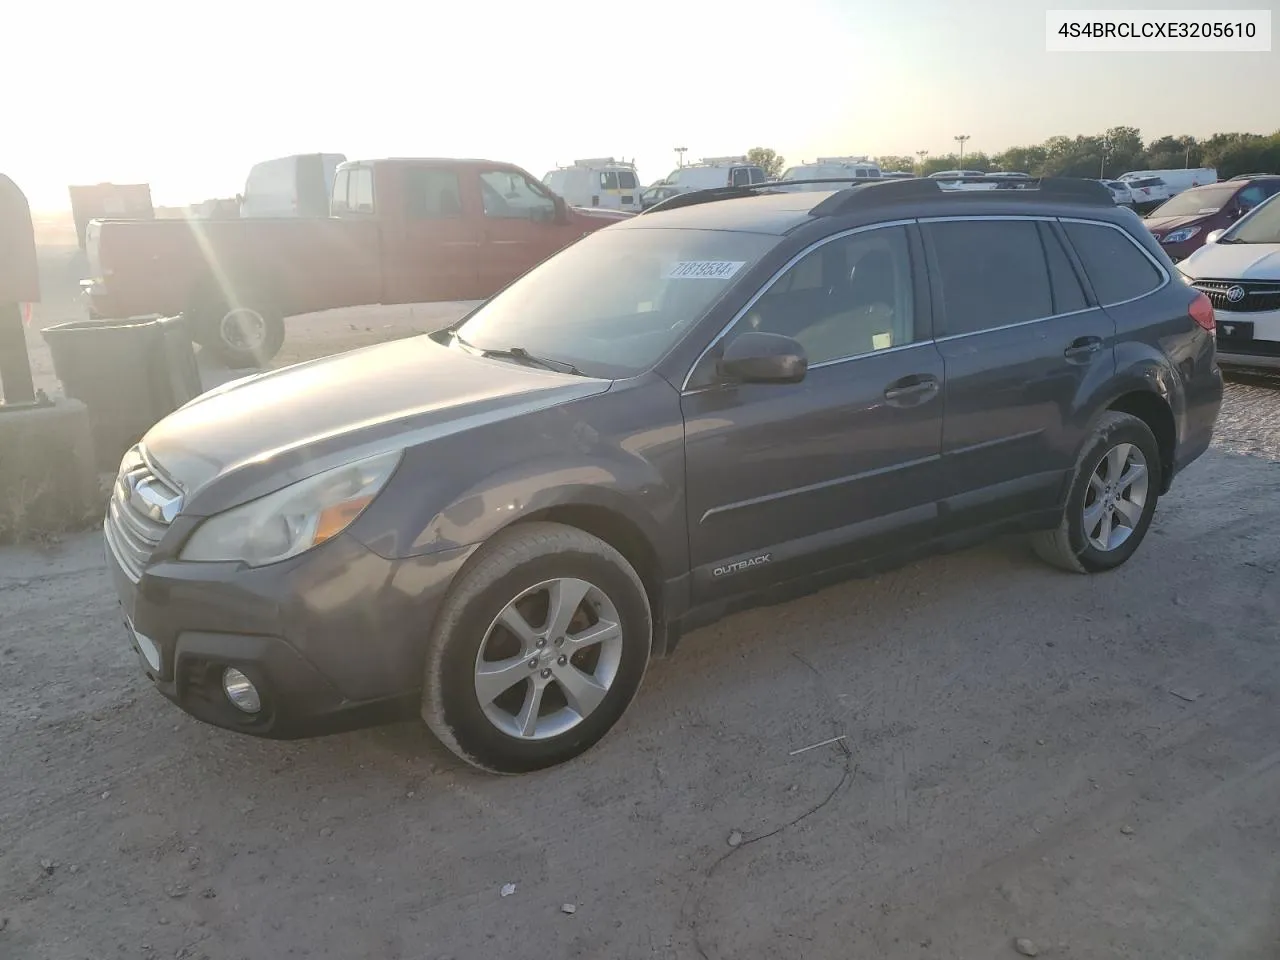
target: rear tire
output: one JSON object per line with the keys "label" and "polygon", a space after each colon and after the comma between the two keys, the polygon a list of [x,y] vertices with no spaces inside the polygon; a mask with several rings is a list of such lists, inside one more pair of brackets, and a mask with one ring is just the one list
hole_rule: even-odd
{"label": "rear tire", "polygon": [[1076,466],[1063,517],[1057,529],[1032,533],[1030,542],[1038,556],[1050,565],[1075,573],[1095,573],[1117,568],[1130,558],[1145,537],[1152,519],[1163,480],[1159,444],[1145,422],[1131,415],[1110,410],[1102,416],[1083,449]]}
{"label": "rear tire", "polygon": [[268,294],[260,291],[235,291],[229,296],[220,290],[210,290],[198,295],[190,312],[194,340],[214,353],[230,369],[264,368],[281,348],[285,335],[282,313]]}
{"label": "rear tire", "polygon": [[474,766],[495,773],[516,774],[559,765],[585,752],[610,730],[634,698],[647,667],[652,641],[652,618],[647,594],[637,572],[615,548],[582,530],[557,523],[533,522],[509,527],[484,544],[451,586],[427,643],[421,714],[426,725],[450,751]]}

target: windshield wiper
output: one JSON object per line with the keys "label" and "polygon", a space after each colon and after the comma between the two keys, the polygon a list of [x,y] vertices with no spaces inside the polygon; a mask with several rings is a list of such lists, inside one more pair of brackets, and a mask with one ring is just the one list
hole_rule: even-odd
{"label": "windshield wiper", "polygon": [[505,349],[490,349],[482,348],[468,342],[455,332],[453,338],[464,346],[476,351],[486,357],[513,359],[521,362],[557,372],[562,372],[577,376],[586,376],[571,362],[542,357],[532,354],[526,349],[520,346],[515,346]]}
{"label": "windshield wiper", "polygon": [[1216,243],[1223,244],[1236,244],[1245,242],[1235,238],[1220,238]]}

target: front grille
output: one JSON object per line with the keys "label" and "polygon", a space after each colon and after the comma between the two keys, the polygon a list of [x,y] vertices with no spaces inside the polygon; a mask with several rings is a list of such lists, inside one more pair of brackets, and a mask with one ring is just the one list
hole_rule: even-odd
{"label": "front grille", "polygon": [[159,543],[180,508],[182,495],[175,485],[163,477],[135,450],[126,457],[114,487],[104,524],[105,538],[112,552],[131,579],[138,580]]}
{"label": "front grille", "polygon": [[[1280,310],[1280,282],[1267,281],[1197,280],[1192,285],[1206,294],[1215,309],[1235,313],[1250,313]],[[1234,288],[1239,288],[1244,295],[1233,300],[1227,294]]]}

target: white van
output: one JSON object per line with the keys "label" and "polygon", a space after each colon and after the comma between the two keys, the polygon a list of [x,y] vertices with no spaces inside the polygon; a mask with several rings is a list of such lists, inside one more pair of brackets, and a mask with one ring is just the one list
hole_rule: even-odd
{"label": "white van", "polygon": [[1166,199],[1192,187],[1210,184],[1218,182],[1218,174],[1215,168],[1195,168],[1193,169],[1178,169],[1134,171],[1124,173],[1118,179],[1126,182],[1151,178],[1159,178],[1166,189]]}
{"label": "white van", "polygon": [[761,166],[749,162],[746,156],[705,158],[696,163],[687,165],[672,171],[665,180],[665,185],[676,187],[678,193],[682,193],[731,186],[745,186],[766,182],[769,178]]}
{"label": "white van", "polygon": [[[784,182],[790,180],[873,180],[881,178],[882,172],[878,164],[863,157],[821,157],[811,163],[806,163],[787,169],[780,178]],[[837,184],[806,184],[795,188],[801,191],[820,191],[833,189]]]}
{"label": "white van", "polygon": [[641,188],[635,165],[609,157],[575,160],[572,165],[548,172],[542,182],[553,192],[564,198],[569,205],[581,207],[596,207],[637,212],[641,209],[640,198]]}
{"label": "white van", "polygon": [[284,157],[258,163],[250,169],[243,194],[239,197],[240,217],[247,218],[290,217],[328,217],[330,212],[329,203],[337,166],[346,160],[345,155],[337,153],[315,153]]}

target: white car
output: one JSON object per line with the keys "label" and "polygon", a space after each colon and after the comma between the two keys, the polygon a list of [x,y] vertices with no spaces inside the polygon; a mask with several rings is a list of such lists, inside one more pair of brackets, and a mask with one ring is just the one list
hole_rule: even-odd
{"label": "white car", "polygon": [[[788,168],[779,179],[783,182],[801,180],[842,180],[855,181],[881,178],[882,173],[878,164],[864,156],[857,157],[841,157],[819,158],[815,161]],[[794,189],[801,191],[820,191],[836,189],[834,184],[811,184],[802,184]]]}
{"label": "white car", "polygon": [[1124,181],[1116,180],[1104,180],[1099,181],[1109,188],[1114,200],[1117,205],[1130,206],[1134,206],[1134,199],[1132,191],[1128,183]]}
{"label": "white car", "polygon": [[1157,176],[1130,177],[1124,181],[1130,189],[1133,205],[1148,208],[1168,200],[1174,193],[1162,178]]}
{"label": "white car", "polygon": [[1220,365],[1280,370],[1280,194],[1275,194],[1224,231],[1210,232],[1203,246],[1177,265],[1188,283],[1208,295],[1214,307],[1217,319],[1218,359]]}

